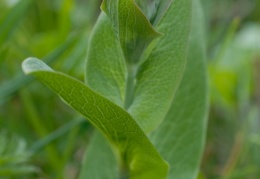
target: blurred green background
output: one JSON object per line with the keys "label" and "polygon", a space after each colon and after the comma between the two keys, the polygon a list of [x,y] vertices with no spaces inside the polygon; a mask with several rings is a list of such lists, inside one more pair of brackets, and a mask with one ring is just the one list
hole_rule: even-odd
{"label": "blurred green background", "polygon": [[[89,35],[100,12],[100,0],[0,0],[0,152],[0,178],[60,178],[71,179],[76,178],[81,166],[81,161],[92,133],[92,128],[89,123],[64,104],[57,96],[38,82],[29,77],[24,75],[21,69],[21,63],[25,58],[33,56],[42,59],[54,68],[83,80],[84,76],[84,63]],[[206,148],[201,166],[200,179],[260,179],[260,0],[202,0],[206,17],[207,41],[207,60],[211,97]]]}

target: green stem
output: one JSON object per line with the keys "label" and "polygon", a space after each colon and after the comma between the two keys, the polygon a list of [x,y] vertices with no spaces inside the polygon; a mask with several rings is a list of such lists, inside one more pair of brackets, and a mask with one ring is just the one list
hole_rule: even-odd
{"label": "green stem", "polygon": [[119,179],[130,179],[129,173],[128,169],[124,168],[126,167],[121,167]]}
{"label": "green stem", "polygon": [[[125,98],[124,109],[127,110],[128,110],[131,105],[133,101],[134,96],[135,84],[136,75],[137,69],[136,65],[133,63],[127,63],[127,74],[126,81]],[[130,179],[129,172],[129,171],[124,162],[126,161],[121,161],[121,164],[119,178],[122,179]]]}
{"label": "green stem", "polygon": [[127,73],[126,86],[125,97],[125,101],[124,108],[127,110],[131,105],[133,101],[134,90],[135,86],[135,81],[137,68],[136,67],[134,64],[128,64],[127,67]]}

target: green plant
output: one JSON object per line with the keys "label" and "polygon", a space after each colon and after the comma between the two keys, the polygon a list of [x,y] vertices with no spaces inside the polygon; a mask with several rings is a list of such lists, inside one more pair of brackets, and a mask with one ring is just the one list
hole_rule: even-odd
{"label": "green plant", "polygon": [[[104,0],[102,6],[103,12],[100,16],[93,31],[89,44],[85,80],[85,84],[65,74],[54,71],[43,62],[35,58],[29,58],[24,61],[22,66],[25,73],[33,75],[59,95],[67,104],[86,117],[103,135],[96,133],[93,138],[86,155],[81,173],[79,178],[124,178],[129,177],[134,179],[183,178],[196,178],[204,145],[206,125],[207,101],[207,84],[204,61],[205,57],[203,22],[203,15],[199,0],[156,0],[152,1],[132,0]],[[115,155],[113,156],[110,148],[106,142],[106,138],[110,142]],[[95,161],[89,161],[92,155]],[[105,157],[108,161],[104,162]]]}

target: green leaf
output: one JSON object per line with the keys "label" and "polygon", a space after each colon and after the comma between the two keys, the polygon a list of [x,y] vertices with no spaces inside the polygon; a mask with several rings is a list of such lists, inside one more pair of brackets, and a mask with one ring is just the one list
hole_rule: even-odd
{"label": "green leaf", "polygon": [[135,0],[136,4],[139,6],[143,13],[144,13],[151,23],[151,24],[156,25],[166,12],[168,8],[172,2],[172,0]]}
{"label": "green leaf", "polygon": [[[93,30],[91,37],[87,54],[86,79],[87,85],[107,98],[118,105],[122,107],[124,106],[126,70],[123,54],[121,50],[120,43],[117,39],[113,28],[111,23],[106,15],[102,13],[99,18]],[[119,170],[116,161],[115,156],[112,151],[106,139],[99,132],[95,132],[92,138],[90,143],[88,144],[85,152],[85,156],[82,163],[82,167],[80,171],[80,179],[90,178],[101,179],[115,179],[119,178]]]}
{"label": "green leaf", "polygon": [[126,63],[133,64],[139,61],[142,54],[145,48],[149,45],[151,41],[160,36],[160,33],[156,32],[147,18],[133,0],[104,0],[102,4],[102,9],[108,16],[111,20],[120,42],[126,59]]}
{"label": "green leaf", "polygon": [[38,79],[55,92],[68,104],[74,109],[83,115],[108,138],[113,145],[116,146],[116,150],[123,161],[121,164],[125,163],[130,172],[130,177],[134,179],[159,178],[164,178],[167,176],[168,166],[161,157],[132,117],[121,108],[102,96],[92,90],[81,82],[59,72],[55,72],[43,62],[34,58],[29,58],[22,63],[23,70],[27,74],[31,74],[37,77]]}
{"label": "green leaf", "polygon": [[80,172],[79,179],[85,179],[89,178],[100,179],[118,179],[119,177],[119,169],[113,152],[110,145],[101,133],[97,131],[95,131],[92,137],[90,142],[87,146],[85,155],[83,161],[82,167]]}
{"label": "green leaf", "polygon": [[128,111],[138,123],[145,132],[149,132],[155,129],[161,122],[164,118],[170,106],[176,90],[178,87],[183,74],[186,63],[186,57],[188,46],[188,40],[190,28],[191,11],[191,0],[174,0],[171,5],[159,23],[157,29],[165,35],[152,45],[151,49],[147,49],[150,53],[147,60],[139,67],[137,74],[133,98],[133,101]]}
{"label": "green leaf", "polygon": [[124,58],[120,47],[120,43],[116,37],[116,32],[113,33],[113,29],[107,18],[102,13],[95,27],[90,41],[87,59],[86,80],[89,86],[125,109],[130,113],[145,132],[149,132],[155,129],[161,122],[165,116],[170,106],[176,90],[183,74],[186,63],[186,54],[188,47],[188,39],[190,26],[191,10],[191,0],[175,0],[168,8],[168,10],[162,18],[158,25],[158,29],[165,34],[149,46],[144,56],[141,60],[144,63],[140,64],[130,65],[124,62]]}
{"label": "green leaf", "polygon": [[204,147],[206,131],[208,104],[208,93],[206,72],[205,59],[205,42],[204,19],[201,6],[199,0],[193,0],[193,16],[189,52],[189,56],[184,76],[180,86],[178,89],[170,109],[165,119],[158,129],[152,134],[151,139],[159,151],[170,164],[170,172],[168,178],[170,179],[174,178],[181,179],[196,179],[198,172],[201,158]]}
{"label": "green leaf", "polygon": [[102,13],[99,18],[94,28],[91,36],[87,55],[86,78],[86,82],[90,87],[118,105],[122,107],[124,103],[125,82],[126,76],[126,68],[124,62],[124,58],[121,49],[119,41],[116,39],[116,35],[110,22],[106,15]]}

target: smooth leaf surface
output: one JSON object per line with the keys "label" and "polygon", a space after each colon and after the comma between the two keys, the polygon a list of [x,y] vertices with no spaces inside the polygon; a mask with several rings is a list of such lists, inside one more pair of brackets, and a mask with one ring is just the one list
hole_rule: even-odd
{"label": "smooth leaf surface", "polygon": [[[116,34],[110,21],[106,15],[102,12],[93,30],[90,40],[87,55],[86,71],[85,80],[87,85],[121,107],[124,106],[126,75],[126,69],[123,54],[118,40]],[[82,167],[80,171],[80,179],[90,178],[101,179],[109,179],[107,178],[115,179],[119,178],[119,167],[116,161],[116,157],[112,151],[111,146],[107,143],[106,138],[101,135],[96,131],[86,149],[84,158],[82,162]]]}
{"label": "smooth leaf surface", "polygon": [[82,83],[64,74],[57,72],[55,72],[43,62],[34,58],[29,58],[24,61],[22,66],[25,73],[34,75],[42,82],[54,91],[74,109],[83,115],[96,127],[115,145],[118,152],[122,159],[126,164],[130,172],[130,177],[134,179],[144,179],[149,178],[153,179],[162,178],[166,178],[168,170],[168,166],[161,157],[132,117],[121,108],[97,93],[92,90]]}
{"label": "smooth leaf surface", "polygon": [[86,74],[85,79],[87,85],[104,96],[118,105],[122,107],[124,103],[125,82],[126,76],[126,69],[123,54],[121,49],[120,44],[116,37],[116,35],[110,22],[106,15],[102,13],[99,18],[93,30],[90,40],[87,56]]}
{"label": "smooth leaf surface", "polygon": [[[120,45],[113,30],[112,26],[105,15],[101,15],[95,27],[90,41],[87,59],[86,78],[87,84],[93,89],[97,91],[122,107],[124,106],[124,102],[125,100],[124,95],[126,83],[127,70],[125,70],[124,59],[120,47]],[[165,34],[164,45],[165,50],[169,50],[169,52],[163,52],[169,55],[168,61],[172,61],[171,65],[175,63],[173,60],[182,61],[175,65],[178,70],[178,65],[183,68],[185,61],[185,55],[181,54],[178,58],[174,57],[175,54],[179,54],[177,49],[182,51],[185,52],[185,49],[177,48],[174,52],[175,45],[183,43],[186,49],[187,48],[190,17],[190,12],[189,14],[190,7],[186,7],[186,11],[177,11],[184,5],[181,1],[177,4],[171,4],[175,6],[174,11],[172,6],[170,6],[172,15],[169,13],[164,21],[168,23],[167,31],[171,31],[171,26],[182,29],[178,31],[170,32],[169,36]],[[100,149],[98,151],[92,150],[87,150],[86,156],[96,156],[96,160],[103,160],[99,153],[103,153],[101,154],[108,159],[111,154],[109,148],[98,144],[101,139],[96,139],[94,138],[88,147]],[[148,113],[151,105],[157,106],[159,110],[154,107],[154,114],[156,114],[162,109],[159,105],[164,103],[160,98],[160,96],[155,100],[149,96],[145,96],[144,106],[140,106],[140,109],[145,111],[142,113]],[[93,172],[91,168],[95,167],[98,170],[103,170],[102,167],[98,167],[94,162],[93,164],[86,160],[82,166],[87,166],[81,172],[92,174],[97,178],[102,178],[104,177],[103,173],[99,173]],[[150,74],[155,74],[147,68],[143,71],[153,77],[152,79],[147,79],[144,83],[148,80],[155,80],[160,82],[160,77],[162,77],[160,70],[164,71],[167,64],[166,62],[161,66],[156,64],[158,75],[152,75]],[[114,165],[110,165],[109,167],[106,167],[105,173],[110,171],[113,176],[115,175]],[[160,92],[164,90],[160,90],[160,86],[151,86],[156,89],[152,91]],[[174,69],[167,68],[170,73],[174,73]],[[149,93],[151,96],[158,95],[158,94]],[[159,58],[160,59],[163,64],[165,59]],[[152,114],[150,119],[156,116]],[[107,142],[103,137],[103,143]],[[179,79],[181,75],[181,72],[179,72]],[[152,99],[154,103],[149,103]],[[162,50],[157,53],[162,53],[163,48]],[[99,140],[99,142],[94,142],[95,140]],[[166,40],[171,36],[169,41]],[[175,41],[174,45],[170,44]],[[169,103],[167,98],[166,103]],[[140,120],[143,120],[140,115]],[[154,125],[152,126],[157,126],[158,123]],[[165,95],[164,99],[168,97]],[[182,21],[185,22],[183,25]],[[180,39],[184,37],[181,41]],[[146,93],[150,91],[145,91]],[[164,27],[165,31],[166,27]],[[165,75],[166,79],[167,75]]]}
{"label": "smooth leaf surface", "polygon": [[145,132],[149,132],[155,129],[161,122],[165,116],[170,106],[176,90],[178,87],[183,74],[186,63],[186,57],[188,46],[188,40],[190,28],[191,10],[191,0],[174,0],[166,13],[160,21],[157,27],[158,31],[164,34],[155,44],[155,47],[151,50],[151,53],[148,58],[139,68],[136,79],[136,83],[133,102],[128,111],[134,118]]}
{"label": "smooth leaf surface", "polygon": [[133,0],[104,0],[102,4],[102,9],[108,16],[111,20],[113,24],[115,30],[118,37],[126,59],[127,63],[132,64],[137,62],[140,58],[144,49],[148,46],[151,41],[160,36],[160,33],[156,32],[147,18]]}
{"label": "smooth leaf surface", "polygon": [[[89,86],[122,107],[126,107],[128,111],[134,118],[145,132],[149,132],[156,128],[165,116],[171,104],[173,97],[182,77],[186,62],[186,54],[188,46],[188,39],[190,26],[191,10],[191,0],[176,0],[169,5],[167,13],[162,17],[157,29],[164,34],[164,35],[157,40],[148,48],[146,53],[147,59],[142,59],[144,62],[140,67],[137,65],[131,68],[139,69],[137,77],[129,72],[129,65],[125,63],[116,34],[112,32],[113,28],[104,15],[101,15],[96,25],[90,41],[88,53],[86,74],[86,80]],[[128,85],[128,77],[132,78],[133,84]],[[131,91],[129,94],[127,90]]]}
{"label": "smooth leaf surface", "polygon": [[158,22],[163,16],[166,12],[168,8],[172,2],[172,0],[135,0],[135,1],[139,8],[140,7],[142,11],[146,16],[151,23],[152,25],[156,25]]}
{"label": "smooth leaf surface", "polygon": [[201,158],[204,147],[207,120],[206,119],[208,108],[208,94],[206,73],[205,58],[204,19],[201,6],[199,0],[193,0],[193,16],[189,52],[189,56],[184,76],[180,86],[178,89],[170,109],[165,119],[159,128],[152,134],[151,139],[159,151],[170,164],[170,172],[168,178],[170,179],[174,178],[181,179],[196,179],[198,172]]}
{"label": "smooth leaf surface", "polygon": [[118,179],[119,177],[119,168],[115,157],[110,145],[109,144],[107,140],[100,132],[96,131],[95,131],[92,137],[90,142],[87,146],[86,151],[84,158],[82,162],[82,166],[80,174],[79,179],[86,179],[90,178],[99,179]]}

